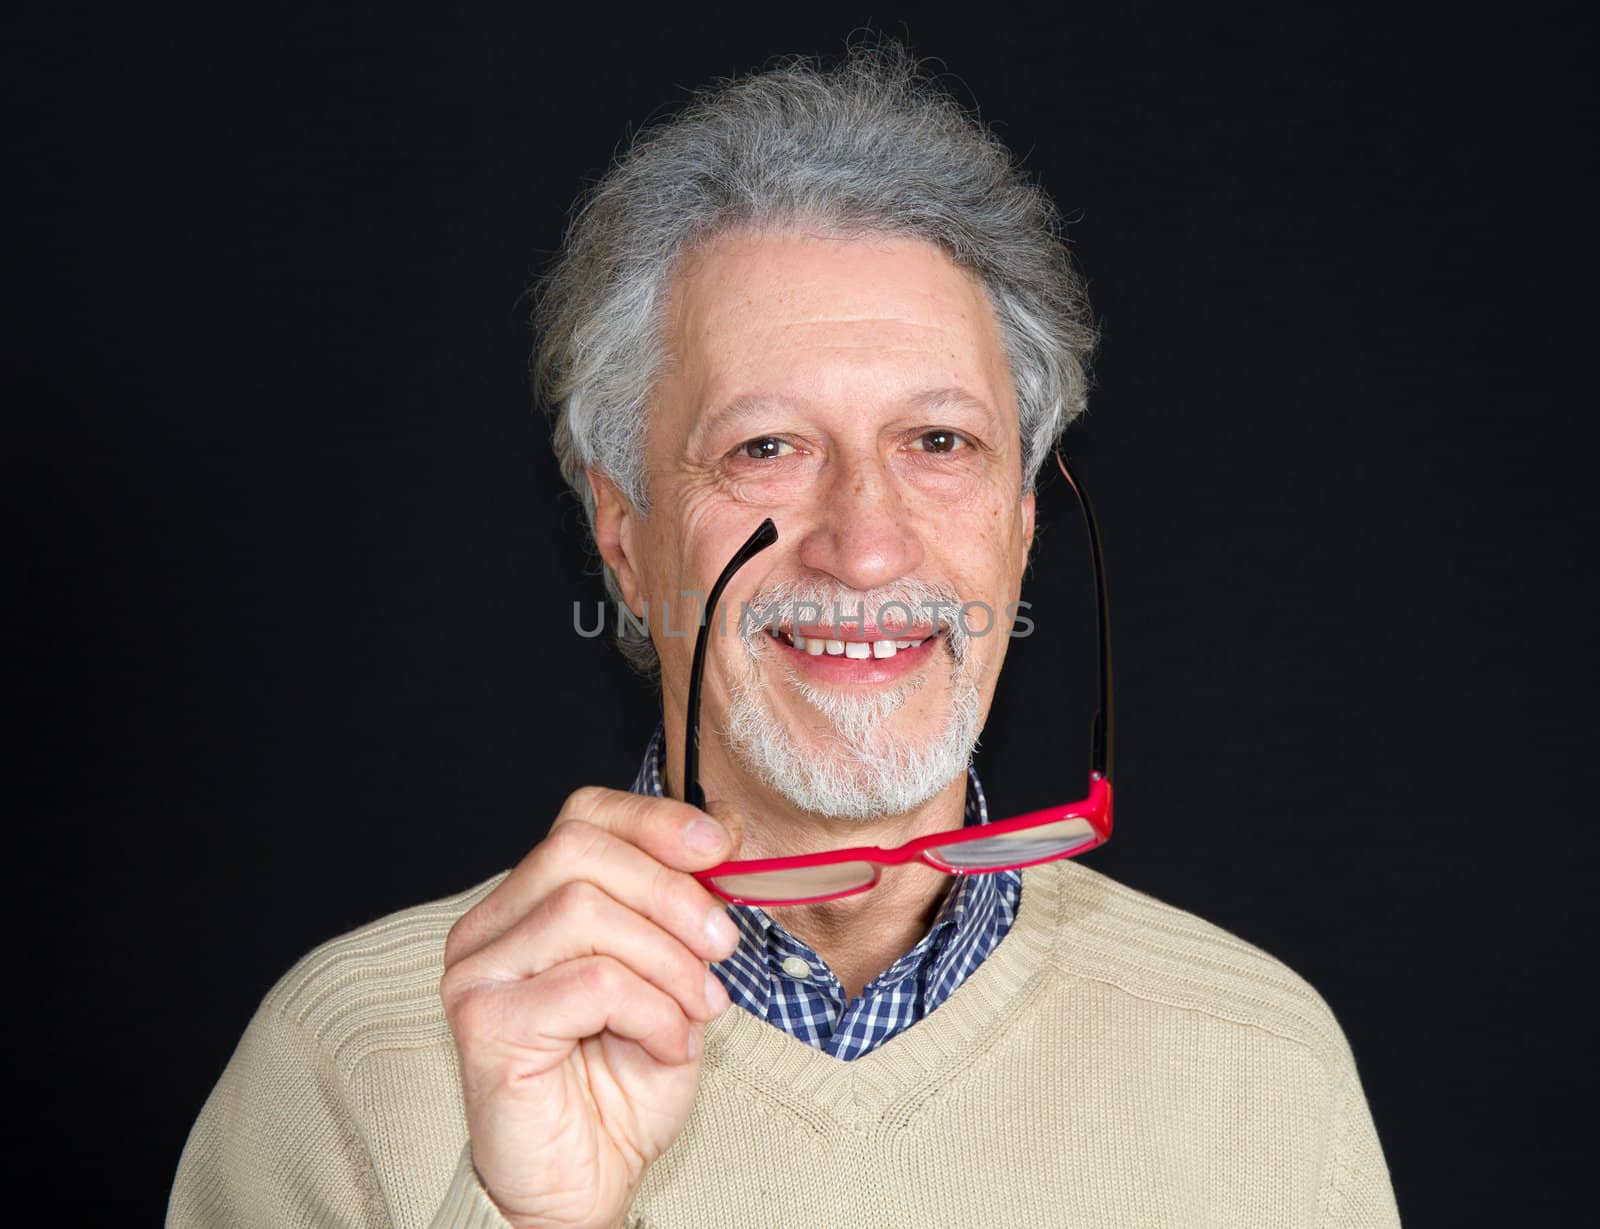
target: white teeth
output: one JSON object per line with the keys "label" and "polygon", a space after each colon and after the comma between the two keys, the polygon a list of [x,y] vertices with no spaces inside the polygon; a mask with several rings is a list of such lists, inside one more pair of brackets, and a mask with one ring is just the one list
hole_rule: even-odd
{"label": "white teeth", "polygon": [[851,660],[882,659],[893,658],[897,652],[920,647],[926,639],[883,639],[872,641],[847,641],[804,636],[786,631],[775,631],[775,637],[812,656],[845,656]]}

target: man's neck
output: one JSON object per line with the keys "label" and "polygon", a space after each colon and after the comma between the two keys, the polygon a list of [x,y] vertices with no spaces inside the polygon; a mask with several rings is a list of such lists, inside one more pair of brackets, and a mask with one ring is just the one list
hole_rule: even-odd
{"label": "man's neck", "polygon": [[864,987],[906,953],[927,933],[954,881],[951,877],[921,865],[912,864],[886,869],[883,880],[869,892],[825,903],[768,909],[774,920],[811,948],[827,963],[851,1000],[861,994]]}
{"label": "man's neck", "polygon": [[[701,780],[711,814],[743,836],[735,858],[746,859],[789,856],[860,845],[891,848],[927,834],[959,829],[964,821],[968,778],[962,773],[924,805],[909,813],[869,820],[829,819],[805,812],[753,779],[707,739],[702,745]],[[929,929],[951,885],[952,878],[917,863],[885,868],[879,884],[869,891],[830,902],[772,908],[767,911],[783,927],[814,950],[828,964],[851,997],[913,947]],[[672,769],[682,767],[682,736],[669,731],[665,746],[664,784],[673,797],[682,797]]]}

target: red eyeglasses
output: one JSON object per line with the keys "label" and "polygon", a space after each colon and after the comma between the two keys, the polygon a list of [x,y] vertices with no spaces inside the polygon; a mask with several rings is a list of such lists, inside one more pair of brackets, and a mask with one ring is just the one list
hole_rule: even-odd
{"label": "red eyeglasses", "polygon": [[[867,891],[878,883],[883,867],[916,861],[950,875],[988,873],[1025,867],[1087,852],[1111,837],[1113,732],[1108,602],[1102,553],[1091,501],[1058,452],[1056,461],[1080,505],[1087,529],[1095,583],[1099,657],[1099,708],[1093,721],[1088,795],[1082,800],[983,825],[928,835],[891,849],[863,846],[789,857],[727,861],[695,876],[720,898],[736,904],[774,906],[822,902]],[[698,780],[700,693],[712,615],[726,585],[745,563],[779,539],[770,517],[747,540],[720,574],[705,603],[694,653],[688,700],[684,774],[686,801],[703,809],[706,801]]]}

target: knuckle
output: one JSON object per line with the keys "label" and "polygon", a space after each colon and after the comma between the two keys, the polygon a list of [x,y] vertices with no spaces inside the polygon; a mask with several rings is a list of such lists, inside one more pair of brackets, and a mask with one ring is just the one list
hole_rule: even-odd
{"label": "knuckle", "polygon": [[601,891],[587,881],[573,880],[563,884],[552,893],[547,903],[550,920],[557,925],[571,925],[592,922],[599,911]]}
{"label": "knuckle", "polygon": [[585,963],[579,976],[579,983],[586,994],[602,1000],[612,1000],[618,997],[622,988],[622,967],[609,957],[598,957]]}
{"label": "knuckle", "polygon": [[453,972],[446,973],[441,982],[441,997],[452,1032],[459,1038],[481,1037],[489,1031],[492,1007],[489,995],[483,992],[483,986]]}
{"label": "knuckle", "polygon": [[574,820],[555,827],[540,845],[553,857],[562,862],[581,862],[591,855],[603,836],[599,829],[582,820]]}
{"label": "knuckle", "polygon": [[578,788],[568,795],[561,809],[561,814],[574,816],[588,814],[599,806],[606,791],[599,786],[586,785]]}

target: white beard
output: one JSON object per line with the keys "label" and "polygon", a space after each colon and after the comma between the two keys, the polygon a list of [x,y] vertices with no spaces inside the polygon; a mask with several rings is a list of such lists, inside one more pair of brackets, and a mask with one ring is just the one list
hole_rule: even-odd
{"label": "white beard", "polygon": [[[948,710],[940,730],[929,740],[915,742],[887,731],[886,722],[926,684],[925,674],[895,687],[859,694],[816,687],[786,668],[784,682],[828,723],[829,732],[822,747],[803,748],[775,713],[759,666],[764,658],[771,665],[776,649],[764,628],[749,629],[742,637],[748,669],[732,686],[725,738],[750,773],[800,810],[828,818],[864,820],[909,813],[930,801],[966,770],[978,738],[981,701],[972,671],[966,632],[958,620],[946,614],[937,629],[945,634],[938,651],[950,655]],[[887,602],[900,601],[922,610],[935,597],[953,608],[958,602],[946,591],[914,581],[866,594],[837,594],[843,610],[880,611]],[[813,601],[830,610],[836,595],[784,584],[763,592],[751,605],[772,609]]]}

